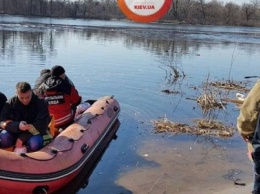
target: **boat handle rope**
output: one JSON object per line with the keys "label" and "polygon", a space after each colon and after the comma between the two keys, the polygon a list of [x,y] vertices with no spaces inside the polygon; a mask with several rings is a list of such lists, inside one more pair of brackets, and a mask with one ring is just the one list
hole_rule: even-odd
{"label": "boat handle rope", "polygon": [[[49,161],[53,159],[57,156],[58,153],[65,152],[72,150],[72,149],[74,146],[74,142],[78,141],[84,136],[81,136],[81,137],[77,139],[69,138],[68,139],[69,142],[71,142],[71,147],[67,149],[61,150],[60,150],[53,148],[49,148],[51,149],[51,153],[54,154],[53,157],[52,157],[48,159],[41,159],[35,158],[30,156],[25,153],[21,153],[20,156],[27,157],[34,160],[39,161]],[[86,129],[80,129],[80,132],[83,133],[89,129],[89,127]]]}
{"label": "boat handle rope", "polygon": [[[53,157],[52,157],[48,159],[41,159],[35,158],[30,156],[25,153],[21,153],[20,156],[25,157],[27,157],[34,160],[39,161],[49,161],[55,158],[59,152],[66,152],[72,150],[75,141],[79,141],[83,136],[81,136],[81,137],[77,139],[69,138],[68,137],[68,141],[72,143],[70,148],[65,150],[60,150],[53,148],[49,148],[51,149],[51,153],[54,154]],[[100,114],[94,114],[96,115],[92,117],[88,119],[88,120],[87,124],[90,125],[92,124],[91,120],[103,114],[104,112]],[[83,133],[88,130],[90,126],[88,126],[87,129],[80,129],[80,132]],[[104,110],[104,107],[101,107],[102,110]]]}
{"label": "boat handle rope", "polygon": [[43,188],[42,191],[46,194],[48,194],[46,190]]}

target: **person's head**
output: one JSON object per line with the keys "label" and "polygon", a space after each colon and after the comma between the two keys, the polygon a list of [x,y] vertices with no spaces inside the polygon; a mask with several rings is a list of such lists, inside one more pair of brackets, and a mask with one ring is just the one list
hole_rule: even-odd
{"label": "person's head", "polygon": [[51,73],[51,70],[49,69],[42,69],[40,72],[40,76],[42,76],[42,75],[47,73]]}
{"label": "person's head", "polygon": [[56,65],[57,66],[53,66],[51,70],[51,76],[60,77],[63,79],[65,79],[66,75],[65,74],[65,70],[62,66]]}
{"label": "person's head", "polygon": [[32,96],[32,90],[30,84],[26,82],[18,82],[16,85],[16,93],[18,98],[22,104],[27,105],[30,103]]}

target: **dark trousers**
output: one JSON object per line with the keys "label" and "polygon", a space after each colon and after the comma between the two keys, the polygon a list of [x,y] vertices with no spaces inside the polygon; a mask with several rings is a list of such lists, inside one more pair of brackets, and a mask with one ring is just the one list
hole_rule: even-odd
{"label": "dark trousers", "polygon": [[252,156],[254,164],[254,187],[253,194],[260,194],[260,116],[258,116],[258,119],[255,133],[254,134],[252,141],[252,144],[254,148],[254,153],[253,151]]}
{"label": "dark trousers", "polygon": [[[3,148],[8,148],[15,145],[16,141],[18,137],[18,135],[13,133],[8,132],[5,130],[3,130],[0,134],[0,147]],[[32,136],[26,143],[25,141],[25,145],[27,148],[28,152],[31,152],[36,151],[42,148],[43,146],[43,137],[40,135],[34,135],[36,136]]]}

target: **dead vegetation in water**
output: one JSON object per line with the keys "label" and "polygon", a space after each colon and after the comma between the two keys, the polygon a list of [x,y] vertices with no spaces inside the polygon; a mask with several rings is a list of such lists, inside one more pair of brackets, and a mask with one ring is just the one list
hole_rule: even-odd
{"label": "dead vegetation in water", "polygon": [[246,83],[241,81],[233,81],[231,77],[233,66],[237,55],[235,55],[236,50],[236,46],[235,45],[231,58],[230,65],[228,75],[228,79],[224,81],[220,81],[212,82],[209,84],[211,85],[218,88],[229,90],[236,90],[246,92],[249,90],[246,87]]}
{"label": "dead vegetation in water", "polygon": [[[233,129],[214,119],[205,119],[206,116],[210,117],[212,113],[214,113],[215,109],[225,109],[225,105],[228,103],[223,102],[221,96],[223,94],[221,89],[212,86],[209,81],[209,75],[204,83],[203,82],[201,87],[195,89],[201,93],[198,97],[194,99],[201,108],[202,112],[205,117],[202,119],[195,119],[195,124],[191,126],[183,123],[179,123],[168,120],[166,117],[159,120],[153,121],[154,129],[156,133],[160,133],[171,132],[175,134],[181,133],[197,135],[206,136],[214,136],[218,137],[227,138],[233,136],[234,129]],[[190,97],[186,99],[191,99]]]}
{"label": "dead vegetation in water", "polygon": [[181,68],[176,65],[177,66],[169,65],[168,66],[171,70],[172,73],[170,74],[172,74],[174,79],[172,80],[176,80],[180,78],[184,78],[186,76],[184,72]]}
{"label": "dead vegetation in water", "polygon": [[[238,82],[227,80],[229,81],[222,81],[210,82],[209,79],[209,74],[205,82],[203,82],[201,95],[196,99],[197,103],[201,106],[202,111],[204,115],[211,110],[216,108],[221,109],[225,109],[227,102],[233,102],[237,104],[239,100],[234,99],[230,99],[223,95],[231,90],[235,90],[242,91],[245,93],[249,91],[247,88],[247,82],[241,82],[243,81]],[[223,89],[227,89],[225,91],[221,90]]]}
{"label": "dead vegetation in water", "polygon": [[239,81],[233,81],[227,80],[225,81],[217,81],[209,83],[209,85],[219,88],[229,90],[234,90],[246,92],[250,90],[248,88],[247,90],[246,84],[245,82]]}
{"label": "dead vegetation in water", "polygon": [[199,119],[195,120],[196,125],[192,126],[186,125],[188,124],[178,123],[171,121],[166,118],[162,119],[161,119],[153,121],[152,122],[154,126],[154,129],[156,133],[160,133],[173,132],[174,134],[178,134],[182,133],[189,134],[207,136],[212,136],[225,138],[232,137],[233,135],[234,129],[225,125],[219,121],[213,120]]}
{"label": "dead vegetation in water", "polygon": [[[227,104],[227,93],[234,90],[248,92],[247,86],[247,82],[237,81],[231,80],[231,73],[233,65],[234,59],[234,54],[233,52],[229,73],[228,80],[209,82],[209,75],[200,87],[194,87],[197,93],[199,93],[198,97],[194,98],[187,98],[185,99],[195,100],[202,110],[204,118],[194,120],[195,124],[191,126],[187,124],[174,122],[167,119],[166,117],[162,119],[152,121],[156,133],[162,133],[171,132],[175,134],[182,133],[197,135],[206,136],[212,136],[225,138],[232,137],[235,129],[224,124],[216,119],[217,117],[214,113],[216,109],[225,109]],[[166,65],[167,69],[161,68],[166,71],[166,77],[167,83],[173,85],[180,84],[186,75],[184,73],[183,68],[181,68],[177,65]],[[176,90],[171,90],[167,89],[161,91],[167,94],[176,94],[179,92]],[[210,117],[213,116],[215,117],[210,119],[211,118],[206,119],[206,117]],[[195,107],[192,108],[195,109]]]}
{"label": "dead vegetation in water", "polygon": [[210,85],[209,82],[209,75],[206,80],[202,85],[202,90],[201,95],[196,99],[197,105],[198,103],[201,107],[202,111],[204,115],[212,109],[216,109],[217,108],[221,109],[225,109],[225,107],[226,103],[222,102],[221,97],[221,91],[217,90]]}
{"label": "dead vegetation in water", "polygon": [[169,65],[158,66],[165,71],[166,75],[165,74],[165,79],[167,83],[167,85],[172,86],[170,87],[174,86],[174,89],[168,89],[162,90],[163,93],[168,94],[180,94],[181,92],[176,89],[176,86],[181,84],[182,80],[186,77],[186,75],[183,70],[182,66],[179,65],[171,62],[169,62]]}
{"label": "dead vegetation in water", "polygon": [[227,104],[217,100],[216,96],[213,95],[208,93],[205,93],[203,94],[197,98],[197,103],[201,106],[202,110],[207,110],[216,108],[225,109],[225,105]]}

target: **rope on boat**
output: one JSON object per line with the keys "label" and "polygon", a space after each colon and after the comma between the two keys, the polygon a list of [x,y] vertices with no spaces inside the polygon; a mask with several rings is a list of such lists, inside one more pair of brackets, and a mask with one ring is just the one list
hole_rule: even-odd
{"label": "rope on boat", "polygon": [[[81,136],[81,137],[77,139],[69,138],[68,141],[72,143],[70,148],[65,150],[60,150],[53,148],[51,148],[51,153],[54,154],[53,157],[52,157],[48,159],[38,159],[30,156],[25,153],[21,153],[20,155],[24,157],[27,157],[34,160],[39,161],[48,161],[54,159],[58,154],[58,153],[62,152],[66,152],[72,150],[73,147],[75,142],[80,140],[83,136]],[[87,124],[91,125],[92,124],[91,120],[103,114],[104,114],[104,112],[100,114],[96,114],[91,118],[89,118]],[[89,129],[89,127],[86,129],[82,129],[79,131],[83,133]],[[103,107],[100,108],[104,111],[106,109]],[[106,104],[110,105],[109,102],[106,101]],[[111,98],[112,100],[114,96],[111,96]]]}
{"label": "rope on boat", "polygon": [[[67,149],[61,150],[60,150],[53,148],[49,148],[51,149],[51,153],[54,154],[53,157],[52,157],[48,159],[41,159],[35,158],[30,156],[25,153],[21,153],[20,155],[24,157],[27,157],[34,160],[39,161],[48,161],[53,159],[59,154],[57,153],[66,152],[72,150],[73,147],[75,142],[80,140],[83,136],[81,136],[81,137],[77,139],[69,138],[68,139],[69,142],[71,142],[71,147]],[[79,131],[83,133],[88,130],[89,126],[87,129],[82,129]]]}
{"label": "rope on boat", "polygon": [[47,186],[37,186],[33,189],[32,194],[48,194],[49,186],[45,185]]}
{"label": "rope on boat", "polygon": [[45,188],[41,189],[43,190],[45,194],[48,194]]}

